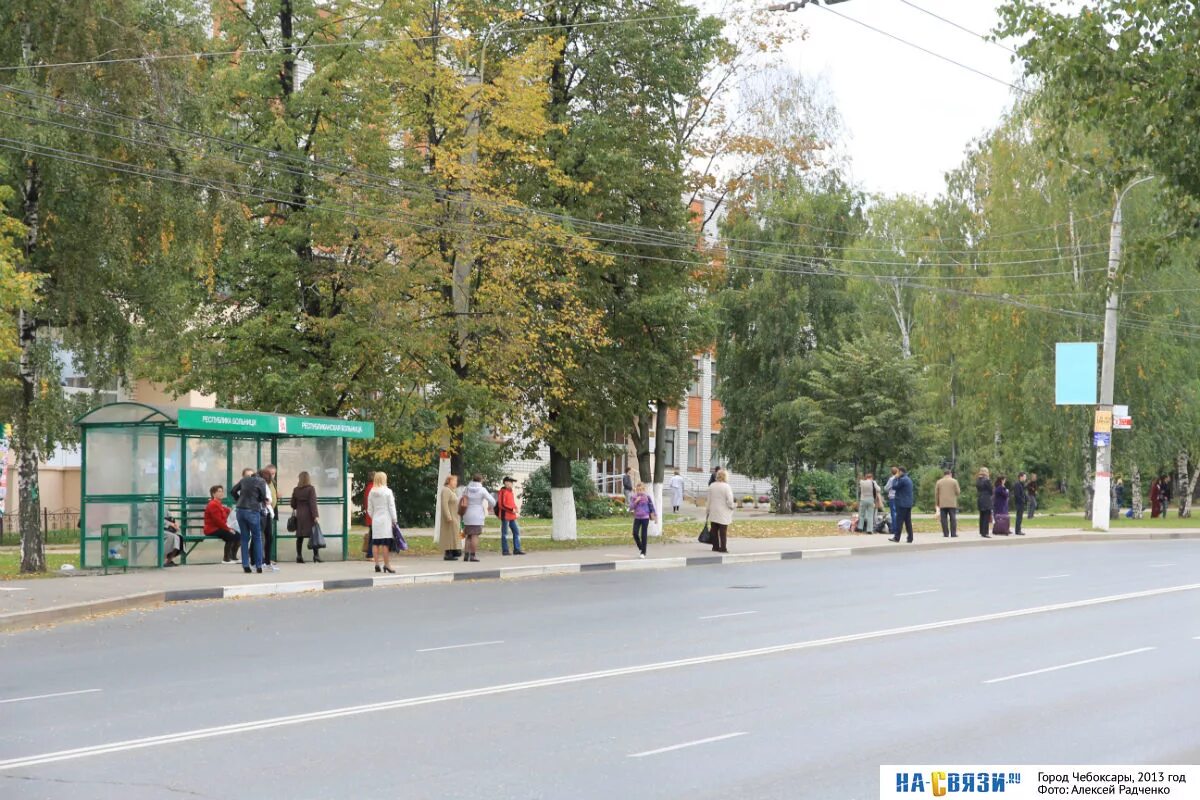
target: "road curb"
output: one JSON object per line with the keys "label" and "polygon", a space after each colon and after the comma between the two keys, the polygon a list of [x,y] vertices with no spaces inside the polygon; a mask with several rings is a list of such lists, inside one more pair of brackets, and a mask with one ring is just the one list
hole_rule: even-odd
{"label": "road curb", "polygon": [[805,560],[905,553],[967,547],[1018,545],[1041,543],[1186,540],[1200,539],[1199,531],[1195,533],[1167,533],[1151,534],[1091,533],[1030,537],[1011,537],[984,539],[976,535],[961,536],[955,541],[912,543],[899,543],[894,547],[869,546],[666,557],[610,562],[527,565],[466,572],[445,571],[345,579],[310,580],[148,592],[33,611],[0,614],[0,633],[84,619],[99,614],[167,603],[286,595],[312,592],[495,580],[512,580],[545,576],[602,572],[634,572],[698,566],[712,566],[794,560]]}

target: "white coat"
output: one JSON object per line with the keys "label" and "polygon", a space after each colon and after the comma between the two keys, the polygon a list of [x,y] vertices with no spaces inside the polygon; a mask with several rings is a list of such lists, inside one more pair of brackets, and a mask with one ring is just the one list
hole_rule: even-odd
{"label": "white coat", "polygon": [[482,526],[486,520],[488,509],[496,507],[496,499],[478,482],[470,482],[465,490],[465,495],[468,499],[467,509],[462,521],[464,526]]}
{"label": "white coat", "polygon": [[371,518],[372,540],[389,539],[393,537],[392,524],[398,522],[393,490],[386,487],[375,486],[368,497],[367,512]]}
{"label": "white coat", "polygon": [[675,475],[670,479],[669,484],[671,491],[671,507],[682,507],[684,496],[685,482],[681,475]]}
{"label": "white coat", "polygon": [[708,489],[708,517],[711,522],[724,525],[730,525],[733,520],[733,511],[735,507],[735,502],[732,490],[728,483],[719,481],[711,484]]}

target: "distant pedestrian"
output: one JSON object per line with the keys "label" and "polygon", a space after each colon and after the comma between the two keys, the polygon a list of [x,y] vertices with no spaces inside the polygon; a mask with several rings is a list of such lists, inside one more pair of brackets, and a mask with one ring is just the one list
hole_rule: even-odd
{"label": "distant pedestrian", "polygon": [[476,472],[462,495],[466,500],[466,509],[463,515],[463,529],[465,540],[463,561],[478,562],[477,551],[479,539],[489,510],[495,508],[497,502],[495,497],[482,486],[483,475]]}
{"label": "distant pedestrian", "polygon": [[1035,512],[1039,505],[1038,495],[1040,487],[1036,473],[1030,473],[1026,486],[1027,501],[1028,511],[1027,515],[1028,519],[1033,519]]}
{"label": "distant pedestrian", "polygon": [[1124,504],[1125,494],[1125,486],[1122,478],[1117,478],[1114,488],[1114,492],[1117,510],[1119,511]]}
{"label": "distant pedestrian", "polygon": [[238,548],[240,537],[229,524],[229,519],[232,509],[224,505],[222,501],[225,493],[223,485],[215,485],[210,488],[210,500],[204,509],[203,526],[203,535],[219,537],[224,543],[223,564],[232,564],[236,563]]}
{"label": "distant pedestrian", "polygon": [[1025,472],[1020,472],[1012,488],[1011,495],[1012,503],[1016,512],[1014,532],[1016,536],[1021,536],[1025,535],[1022,531],[1022,520],[1028,503],[1027,480],[1027,476]]}
{"label": "distant pedestrian", "polygon": [[945,469],[942,477],[935,485],[935,506],[938,510],[941,527],[945,538],[957,538],[957,514],[961,488],[951,469]]}
{"label": "distant pedestrian", "polygon": [[514,555],[524,555],[521,545],[519,526],[517,522],[518,516],[518,509],[513,488],[515,482],[514,478],[506,476],[503,480],[503,486],[499,491],[497,497],[497,512],[500,519],[501,533],[501,551],[504,556],[509,555],[507,533],[511,530]]}
{"label": "distant pedestrian", "polygon": [[448,561],[457,560],[459,556],[459,545],[461,525],[461,519],[458,509],[459,503],[457,494],[458,476],[452,473],[447,477],[439,494],[439,499],[441,514],[439,530],[439,546],[444,552],[444,560]]}
{"label": "distant pedestrian", "polygon": [[275,480],[277,469],[274,464],[269,464],[261,469],[259,474],[266,484],[267,492],[267,497],[261,508],[262,519],[261,523],[263,543],[263,561],[264,567],[276,572],[280,571],[277,564],[273,557],[274,527],[278,512],[278,490]]}
{"label": "distant pedestrian", "polygon": [[728,483],[728,478],[726,470],[718,470],[716,480],[708,487],[708,513],[710,529],[713,538],[712,551],[723,553],[727,552],[727,539],[729,527],[732,523],[735,504],[734,496],[731,488]]}
{"label": "distant pedestrian", "polygon": [[634,484],[632,476],[632,468],[627,468],[622,478],[622,489],[626,504],[628,506],[634,490]]}
{"label": "distant pedestrian", "polygon": [[982,466],[978,473],[976,482],[977,496],[977,506],[979,513],[979,525],[981,538],[991,538],[989,531],[993,506],[993,488],[988,468]]}
{"label": "distant pedestrian", "polygon": [[668,484],[671,491],[672,507],[675,513],[679,512],[683,502],[685,489],[685,481],[676,469]]}
{"label": "distant pedestrian", "polygon": [[867,472],[858,483],[859,515],[859,528],[862,532],[870,534],[874,532],[876,509],[880,501],[880,488],[875,481],[872,472]]}
{"label": "distant pedestrian", "polygon": [[719,465],[713,465],[708,482],[708,485],[712,485],[714,483],[718,480],[718,474],[720,470]]}
{"label": "distant pedestrian", "polygon": [[887,494],[890,519],[890,531],[898,538],[899,534],[897,526],[897,514],[895,484],[899,474],[899,468],[894,465],[891,469],[891,474],[883,490]]}
{"label": "distant pedestrian", "polygon": [[1007,479],[1003,474],[996,478],[993,493],[993,515],[994,521],[993,534],[1006,536],[1010,535],[1009,498],[1010,494],[1007,484]]}
{"label": "distant pedestrian", "polygon": [[1162,512],[1162,475],[1152,483],[1150,492],[1151,510],[1151,518],[1158,518]]}
{"label": "distant pedestrian", "polygon": [[[301,471],[297,478],[298,484],[294,489],[289,503],[295,517],[296,553],[296,561],[301,564],[305,563],[303,556],[303,547],[306,539],[312,542],[314,528],[318,523],[319,514],[316,489],[312,484],[310,474],[306,471]],[[321,562],[319,555],[319,548],[312,548],[314,562]]]}
{"label": "distant pedestrian", "polygon": [[638,482],[630,498],[629,507],[633,514],[633,538],[640,552],[640,558],[645,558],[647,551],[648,528],[650,520],[656,519],[656,510],[652,499],[645,491],[644,483]]}
{"label": "distant pedestrian", "polygon": [[371,519],[371,533],[375,572],[395,573],[390,566],[391,545],[394,540],[393,526],[398,526],[398,518],[393,491],[387,487],[387,476],[383,471],[374,473],[372,489],[368,497],[368,512]]}
{"label": "distant pedestrian", "polygon": [[1162,484],[1160,491],[1161,496],[1162,516],[1165,519],[1168,515],[1168,513],[1173,494],[1173,486],[1171,477],[1167,475],[1163,475],[1161,480]]}
{"label": "distant pedestrian", "polygon": [[907,543],[913,543],[914,537],[911,514],[914,503],[914,484],[907,474],[906,468],[902,466],[897,468],[897,475],[892,487],[895,493],[896,517],[897,525],[893,530],[893,536],[890,541],[899,542],[903,528],[907,530]]}
{"label": "distant pedestrian", "polygon": [[[266,482],[251,467],[243,470],[241,480],[234,486],[231,493],[236,502],[236,517],[241,540],[241,559],[244,572],[251,573],[251,560],[257,573],[261,573],[263,565],[262,507],[268,497]],[[253,557],[251,557],[251,547],[253,547]]]}
{"label": "distant pedestrian", "polygon": [[371,492],[374,487],[372,474],[372,480],[367,481],[363,496],[362,508],[364,519],[367,529],[364,534],[362,550],[367,560],[373,560],[373,551],[371,527],[372,527],[372,520],[369,510],[369,499]]}

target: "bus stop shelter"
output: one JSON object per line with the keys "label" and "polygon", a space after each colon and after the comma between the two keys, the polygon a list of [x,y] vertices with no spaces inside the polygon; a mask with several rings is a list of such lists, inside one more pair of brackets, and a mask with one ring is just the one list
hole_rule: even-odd
{"label": "bus stop shelter", "polygon": [[288,502],[300,471],[308,471],[318,496],[319,519],[327,544],[322,559],[347,559],[350,521],[350,494],[348,476],[348,440],[374,438],[373,422],[219,409],[174,408],[120,401],[95,408],[76,420],[81,429],[81,477],[80,562],[82,567],[160,567],[166,551],[165,523],[168,516],[176,518],[184,540],[185,560],[221,561],[221,539],[203,536],[203,512],[212,485],[226,486],[226,504],[232,504],[229,492],[247,466],[256,470],[275,463],[280,506],[271,558],[294,547],[295,534],[287,531]]}

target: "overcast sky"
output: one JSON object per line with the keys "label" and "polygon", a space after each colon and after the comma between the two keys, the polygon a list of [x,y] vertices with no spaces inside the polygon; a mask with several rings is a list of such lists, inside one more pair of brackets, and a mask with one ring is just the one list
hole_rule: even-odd
{"label": "overcast sky", "polygon": [[[849,0],[826,9],[810,6],[787,15],[793,24],[807,28],[808,38],[789,44],[784,52],[788,65],[824,82],[845,123],[853,177],[867,192],[906,193],[934,196],[942,190],[944,174],[958,165],[969,142],[992,127],[1011,103],[1012,89],[833,15],[832,11],[864,22],[1002,80],[1015,83],[1021,72],[1007,51],[920,12],[901,0]],[[994,28],[999,0],[910,0],[915,5],[983,34]]]}

